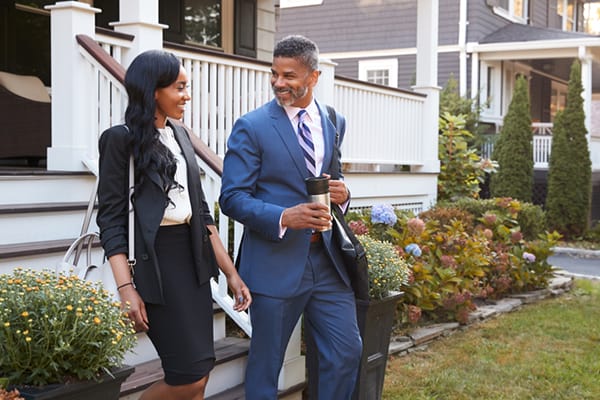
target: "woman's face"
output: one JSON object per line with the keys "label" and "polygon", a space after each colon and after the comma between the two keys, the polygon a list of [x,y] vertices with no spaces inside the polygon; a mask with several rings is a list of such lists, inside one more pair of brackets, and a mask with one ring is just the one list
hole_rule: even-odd
{"label": "woman's face", "polygon": [[155,92],[156,109],[155,114],[155,126],[158,128],[164,128],[166,123],[166,118],[168,117],[179,120],[183,117],[186,102],[190,99],[187,88],[188,84],[187,76],[184,68],[181,65],[179,74],[175,82],[166,87],[157,89]]}

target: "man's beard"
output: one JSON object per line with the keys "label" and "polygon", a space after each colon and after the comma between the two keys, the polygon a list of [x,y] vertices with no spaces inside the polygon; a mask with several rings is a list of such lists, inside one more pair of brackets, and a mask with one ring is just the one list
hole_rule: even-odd
{"label": "man's beard", "polygon": [[[308,91],[308,87],[306,86],[301,87],[296,90],[289,88],[281,89],[277,89],[272,85],[272,89],[276,99],[277,103],[281,106],[290,106],[298,100],[306,95]],[[290,95],[289,100],[283,101],[277,96],[278,92],[283,93],[288,92]]]}

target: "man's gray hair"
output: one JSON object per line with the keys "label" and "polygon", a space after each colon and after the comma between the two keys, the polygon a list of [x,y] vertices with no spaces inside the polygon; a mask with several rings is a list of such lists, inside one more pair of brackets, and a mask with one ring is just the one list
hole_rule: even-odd
{"label": "man's gray hair", "polygon": [[291,35],[283,38],[275,44],[273,55],[273,57],[278,57],[293,58],[297,59],[312,70],[319,70],[319,50],[315,42],[301,35]]}

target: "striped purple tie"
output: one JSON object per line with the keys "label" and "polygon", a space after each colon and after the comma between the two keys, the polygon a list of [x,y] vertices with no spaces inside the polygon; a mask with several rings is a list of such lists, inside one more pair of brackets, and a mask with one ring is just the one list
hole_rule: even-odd
{"label": "striped purple tie", "polygon": [[298,112],[298,127],[299,143],[303,151],[304,156],[306,165],[309,172],[314,176],[316,176],[315,151],[311,132],[308,126],[304,122],[304,117],[307,115],[306,110],[303,109]]}

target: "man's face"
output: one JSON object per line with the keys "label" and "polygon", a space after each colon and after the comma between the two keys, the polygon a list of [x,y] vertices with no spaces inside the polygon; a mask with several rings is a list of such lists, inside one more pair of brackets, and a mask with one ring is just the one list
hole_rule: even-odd
{"label": "man's face", "polygon": [[312,90],[318,81],[319,71],[311,69],[295,58],[281,57],[274,57],[271,69],[272,73],[271,78],[271,85],[278,104],[282,106],[293,106],[303,108],[307,107],[310,103],[312,99]]}

